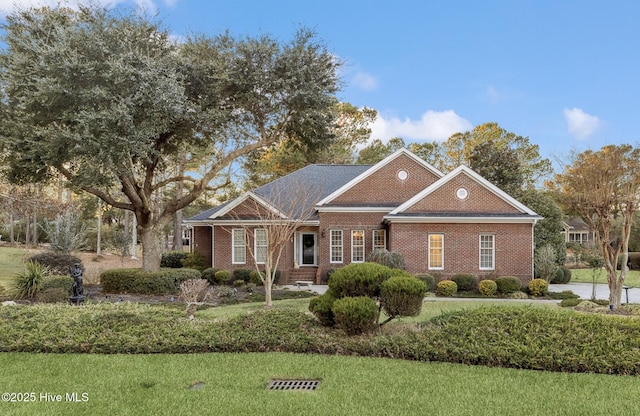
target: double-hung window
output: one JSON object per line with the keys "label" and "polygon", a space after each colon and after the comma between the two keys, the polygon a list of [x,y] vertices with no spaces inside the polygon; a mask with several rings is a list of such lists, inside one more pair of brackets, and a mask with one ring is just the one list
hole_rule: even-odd
{"label": "double-hung window", "polygon": [[264,264],[266,261],[268,247],[267,230],[265,229],[254,229],[254,253],[256,264]]}
{"label": "double-hung window", "polygon": [[352,230],[351,237],[351,262],[354,263],[364,262],[365,258],[365,251],[364,230]]}
{"label": "double-hung window", "polygon": [[480,270],[495,270],[495,235],[491,234],[480,234],[479,261],[479,266]]}
{"label": "double-hung window", "polygon": [[382,250],[386,249],[386,230],[382,229],[378,229],[380,230],[373,230],[373,250]]}
{"label": "double-hung window", "polygon": [[332,229],[334,230],[330,230],[330,263],[343,263],[343,230]]}
{"label": "double-hung window", "polygon": [[429,234],[428,239],[428,270],[444,270],[444,234]]}
{"label": "double-hung window", "polygon": [[232,229],[232,264],[246,264],[246,247],[245,230],[240,228],[241,229]]}

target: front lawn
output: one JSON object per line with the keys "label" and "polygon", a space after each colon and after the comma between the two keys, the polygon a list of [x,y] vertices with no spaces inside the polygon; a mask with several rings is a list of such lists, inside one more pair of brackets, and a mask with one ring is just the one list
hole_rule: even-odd
{"label": "front lawn", "polygon": [[[586,374],[570,374],[437,363],[425,363],[373,358],[307,355],[278,353],[159,355],[74,355],[6,353],[0,355],[0,384],[3,392],[35,393],[36,402],[0,402],[0,414],[7,415],[252,415],[415,415],[431,414],[452,415],[631,415],[640,413],[640,384],[635,377]],[[264,389],[271,378],[320,379],[321,383],[317,391],[271,391]],[[46,393],[61,396],[62,402],[45,401]],[[65,400],[74,392],[78,402]]]}
{"label": "front lawn", "polygon": [[[593,269],[571,269],[571,282],[584,283],[593,283]],[[640,287],[640,271],[636,270],[629,270],[626,276],[625,285],[633,287]],[[607,279],[605,269],[599,269],[595,271],[596,277],[596,283],[607,284]]]}
{"label": "front lawn", "polygon": [[0,285],[6,289],[9,289],[12,280],[15,275],[23,271],[23,260],[25,257],[25,251],[23,248],[7,247],[0,247]]}

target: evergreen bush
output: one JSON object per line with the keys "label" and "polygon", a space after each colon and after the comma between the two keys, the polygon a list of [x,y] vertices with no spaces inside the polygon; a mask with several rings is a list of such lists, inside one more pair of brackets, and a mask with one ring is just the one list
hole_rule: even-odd
{"label": "evergreen bush", "polygon": [[188,254],[185,258],[181,260],[182,266],[185,268],[196,269],[194,270],[202,271],[207,268],[206,261],[205,257],[199,251],[195,251]]}
{"label": "evergreen bush", "polygon": [[182,260],[186,259],[189,253],[182,251],[170,251],[172,252],[163,253],[161,257],[161,268],[183,268],[184,266]]}
{"label": "evergreen bush", "polygon": [[45,291],[49,289],[55,288],[62,289],[69,297],[72,293],[72,290],[74,282],[74,279],[70,276],[45,276],[42,282],[40,289],[41,291]]}
{"label": "evergreen bush", "polygon": [[372,298],[365,296],[359,296],[357,297],[346,297],[336,300],[333,304],[332,310],[335,322],[344,330],[347,335],[358,335],[370,331],[375,327],[375,323],[378,313],[378,308],[376,303]]}
{"label": "evergreen bush", "polygon": [[436,280],[434,276],[429,274],[419,274],[415,276],[425,283],[427,287],[427,292],[434,292],[436,288]]}
{"label": "evergreen bush", "polygon": [[202,278],[207,280],[210,284],[221,284],[224,282],[218,282],[215,277],[215,274],[221,269],[215,268],[207,268],[202,271]]}
{"label": "evergreen bush", "polygon": [[487,279],[483,280],[481,280],[478,285],[478,289],[480,293],[484,296],[490,297],[494,296],[497,292],[497,285],[495,281]]}
{"label": "evergreen bush", "polygon": [[475,276],[468,274],[456,274],[450,279],[456,283],[458,291],[475,291],[477,288],[477,280]]}
{"label": "evergreen bush", "polygon": [[215,280],[217,284],[224,285],[229,285],[232,280],[233,277],[232,272],[225,270],[220,270],[215,273]]}
{"label": "evergreen bush", "polygon": [[381,283],[380,299],[380,303],[386,314],[391,318],[399,316],[418,316],[421,310],[424,297],[426,293],[426,284],[422,281],[412,276],[394,276]]}
{"label": "evergreen bush", "polygon": [[50,251],[46,251],[32,256],[27,260],[31,262],[36,262],[47,267],[52,275],[69,275],[71,267],[76,264],[80,264],[80,268],[84,271],[85,269],[80,258],[67,253],[56,252]]}
{"label": "evergreen bush", "polygon": [[502,294],[506,294],[513,293],[519,291],[522,286],[521,280],[516,277],[512,276],[501,276],[496,279],[495,282],[497,285],[497,289],[498,293]]}
{"label": "evergreen bush", "polygon": [[310,299],[309,307],[309,311],[316,317],[323,326],[327,326],[329,327],[335,325],[334,315],[332,309],[333,305],[336,300],[335,296],[329,291],[322,295]]}
{"label": "evergreen bush", "polygon": [[365,263],[353,263],[337,270],[332,274],[329,283],[329,287],[334,293],[337,298],[362,296],[377,297],[380,293],[380,284],[387,279],[393,274],[392,269],[380,264],[367,262]]}
{"label": "evergreen bush", "polygon": [[545,279],[537,278],[539,279],[534,279],[529,282],[528,287],[528,291],[531,296],[538,297],[545,296],[548,292],[548,283]]}
{"label": "evergreen bush", "polygon": [[253,270],[252,269],[244,268],[241,268],[233,270],[233,276],[232,278],[234,282],[238,280],[242,280],[244,283],[248,283],[250,280],[250,275]]}
{"label": "evergreen bush", "polygon": [[436,286],[436,294],[439,296],[448,297],[452,297],[457,291],[457,285],[454,281],[450,280],[441,280]]}
{"label": "evergreen bush", "polygon": [[50,287],[40,291],[37,296],[38,301],[42,303],[54,303],[69,302],[69,295],[66,290],[60,287]]}
{"label": "evergreen bush", "polygon": [[376,249],[371,252],[367,257],[367,262],[371,262],[380,264],[388,267],[394,269],[399,269],[404,270],[406,269],[404,256],[398,252],[391,252],[385,249]]}
{"label": "evergreen bush", "polygon": [[263,285],[265,274],[264,272],[259,272],[255,270],[253,270],[249,275],[249,282],[254,284],[255,285]]}

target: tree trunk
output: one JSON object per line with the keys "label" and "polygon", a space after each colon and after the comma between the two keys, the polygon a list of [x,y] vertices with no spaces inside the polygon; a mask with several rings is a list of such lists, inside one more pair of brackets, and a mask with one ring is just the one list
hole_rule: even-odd
{"label": "tree trunk", "polygon": [[160,266],[161,258],[163,251],[163,226],[157,226],[153,227],[139,227],[138,230],[142,246],[143,266],[143,270],[151,272],[160,271]]}
{"label": "tree trunk", "polygon": [[174,225],[172,246],[172,250],[177,251],[183,251],[182,234],[182,210],[178,210],[175,214],[174,221]]}
{"label": "tree trunk", "polygon": [[98,200],[98,208],[97,229],[96,255],[101,255],[101,240],[102,218],[102,201],[99,197]]}
{"label": "tree trunk", "polygon": [[[618,309],[621,305],[621,296],[624,283],[624,279],[622,277],[618,277],[614,270],[613,274],[613,278],[611,274],[608,274],[608,285],[610,294],[609,295],[609,304],[613,306],[613,309]],[[621,266],[626,268],[626,265]]]}

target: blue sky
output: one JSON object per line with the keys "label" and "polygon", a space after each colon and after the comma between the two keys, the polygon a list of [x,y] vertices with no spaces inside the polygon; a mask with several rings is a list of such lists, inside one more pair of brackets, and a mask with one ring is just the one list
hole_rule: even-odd
{"label": "blue sky", "polygon": [[[640,2],[615,0],[449,1],[411,0],[407,1],[315,0],[272,1],[232,0],[227,1],[163,0],[113,1],[102,0],[102,4],[141,5],[156,12],[169,30],[177,37],[195,33],[216,34],[228,29],[235,35],[270,34],[286,42],[300,26],[312,28],[333,53],[346,63],[341,73],[345,88],[339,93],[340,100],[377,109],[380,117],[373,127],[373,137],[387,140],[392,137],[402,137],[408,142],[444,140],[453,133],[467,130],[486,122],[496,122],[509,131],[527,137],[540,147],[543,156],[563,158],[570,150],[598,149],[605,144],[639,143],[640,133],[637,122],[640,117],[640,23]],[[0,0],[0,9],[11,11],[14,0]],[[22,4],[53,4],[57,1],[22,0]]]}

